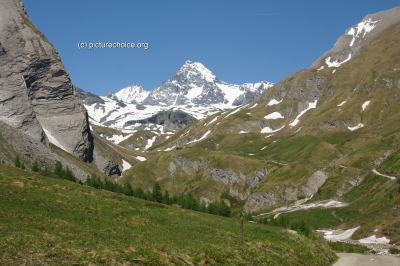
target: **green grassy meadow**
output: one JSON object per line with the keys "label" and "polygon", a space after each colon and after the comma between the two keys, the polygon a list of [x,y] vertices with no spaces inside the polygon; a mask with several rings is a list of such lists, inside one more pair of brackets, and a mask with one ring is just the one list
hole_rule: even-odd
{"label": "green grassy meadow", "polygon": [[236,218],[226,218],[145,201],[123,195],[95,189],[68,181],[46,177],[5,165],[0,163],[0,265],[129,265],[133,264],[154,265],[184,265],[183,259],[195,265],[328,265],[336,259],[336,255],[326,245],[299,235],[294,235],[280,229],[259,224],[244,222],[244,240],[240,243],[239,232],[240,221]]}

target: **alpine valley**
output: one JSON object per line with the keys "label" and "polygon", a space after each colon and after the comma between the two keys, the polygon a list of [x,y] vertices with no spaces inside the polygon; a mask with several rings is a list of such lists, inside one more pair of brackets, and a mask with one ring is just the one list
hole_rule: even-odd
{"label": "alpine valley", "polygon": [[[188,61],[167,81],[150,91],[136,84],[103,96],[75,88],[56,50],[34,25],[20,0],[0,0],[0,265],[38,264],[67,265],[127,265],[138,263],[150,265],[202,264],[251,265],[330,265],[338,258],[325,240],[342,241],[345,247],[360,248],[359,244],[367,245],[368,250],[397,253],[400,242],[400,7],[366,16],[361,22],[346,30],[333,47],[314,62],[310,68],[292,74],[276,84],[265,82],[234,85],[221,81],[201,63]],[[181,209],[189,202],[196,202],[195,210],[207,210],[211,206],[229,206],[233,218],[224,217]],[[265,224],[246,223],[240,237],[238,216]],[[100,180],[112,188],[110,192],[89,187],[106,188],[93,184]],[[76,177],[76,183],[61,179],[63,171]],[[171,199],[184,199],[182,204],[167,205]],[[146,201],[136,198],[139,194],[157,202]],[[160,200],[154,200],[162,188],[163,193]]]}

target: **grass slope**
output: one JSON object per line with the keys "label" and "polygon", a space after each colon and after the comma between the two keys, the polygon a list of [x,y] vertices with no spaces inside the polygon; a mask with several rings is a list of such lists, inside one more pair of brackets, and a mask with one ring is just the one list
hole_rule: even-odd
{"label": "grass slope", "polygon": [[86,265],[91,264],[102,265],[128,265],[134,262],[150,265],[183,265],[179,257],[197,265],[212,264],[251,265],[327,265],[337,258],[327,246],[298,235],[293,235],[276,228],[246,222],[244,229],[244,242],[240,244],[238,235],[239,223],[237,219],[214,216],[139,200],[134,198],[99,190],[62,180],[45,177],[0,164],[0,265],[39,264],[62,265]]}

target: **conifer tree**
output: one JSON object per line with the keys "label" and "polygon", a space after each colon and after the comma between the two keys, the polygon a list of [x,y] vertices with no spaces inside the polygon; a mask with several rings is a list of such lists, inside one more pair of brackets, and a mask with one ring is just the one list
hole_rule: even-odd
{"label": "conifer tree", "polygon": [[59,177],[61,177],[62,173],[63,167],[62,163],[60,161],[56,161],[55,165],[54,174],[55,174]]}
{"label": "conifer tree", "polygon": [[161,203],[163,202],[163,197],[162,193],[161,188],[158,182],[156,182],[153,187],[153,191],[151,196],[152,196],[153,201]]}
{"label": "conifer tree", "polygon": [[124,184],[123,189],[123,194],[130,196],[134,196],[134,192],[130,183],[128,182]]}
{"label": "conifer tree", "polygon": [[15,167],[20,168],[21,167],[21,163],[19,155],[17,154],[14,160],[14,163]]}
{"label": "conifer tree", "polygon": [[163,203],[168,204],[168,205],[171,204],[170,199],[170,198],[168,190],[165,190],[163,197]]}

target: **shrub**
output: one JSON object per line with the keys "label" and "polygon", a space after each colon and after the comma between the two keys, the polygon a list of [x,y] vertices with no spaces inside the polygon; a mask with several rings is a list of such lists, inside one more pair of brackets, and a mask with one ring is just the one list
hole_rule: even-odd
{"label": "shrub", "polygon": [[392,254],[400,254],[400,250],[396,248],[392,247],[390,248],[389,249],[389,253]]}

